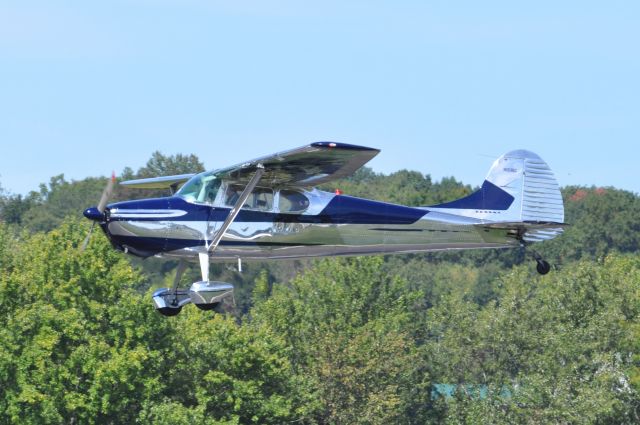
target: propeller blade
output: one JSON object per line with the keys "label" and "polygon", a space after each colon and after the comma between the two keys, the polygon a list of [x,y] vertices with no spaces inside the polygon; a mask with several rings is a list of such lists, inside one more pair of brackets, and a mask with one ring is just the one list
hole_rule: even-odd
{"label": "propeller blade", "polygon": [[90,240],[94,227],[96,222],[94,221],[91,226],[89,231],[81,246],[80,251],[80,252],[84,252],[86,249]]}
{"label": "propeller blade", "polygon": [[[104,213],[107,204],[113,192],[113,188],[116,180],[115,172],[112,172],[111,178],[108,182],[101,196],[97,209],[101,214]],[[80,248],[80,252],[84,252],[87,247],[93,232],[96,222],[97,221],[93,221],[89,231]]]}
{"label": "propeller blade", "polygon": [[106,207],[108,201],[111,196],[113,191],[113,187],[116,179],[115,172],[112,172],[111,178],[108,182],[103,192],[99,203],[97,208],[100,213],[103,213]]}

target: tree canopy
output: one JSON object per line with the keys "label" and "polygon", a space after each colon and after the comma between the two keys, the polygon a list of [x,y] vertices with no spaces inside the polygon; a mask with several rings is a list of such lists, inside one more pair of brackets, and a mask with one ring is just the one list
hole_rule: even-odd
{"label": "tree canopy", "polygon": [[[568,228],[562,237],[539,245],[539,250],[557,266],[548,276],[540,277],[520,250],[368,257],[246,264],[242,275],[231,265],[212,265],[213,274],[236,285],[236,302],[224,315],[188,307],[177,317],[165,318],[153,311],[150,291],[171,281],[175,263],[133,259],[113,250],[105,238],[97,234],[83,254],[78,249],[90,225],[80,217],[83,208],[96,203],[107,179],[100,177],[68,182],[61,174],[25,197],[0,191],[0,423],[105,423],[202,424],[301,423],[305,424],[574,423],[640,423],[640,258],[638,254],[639,201],[636,194],[612,188],[565,187],[563,191]],[[411,205],[429,205],[468,195],[473,188],[450,178],[434,183],[429,176],[405,170],[383,176],[366,168],[334,185],[349,194]],[[157,152],[137,173],[125,169],[124,178],[198,171],[204,168],[195,155],[165,156]],[[117,200],[133,196],[120,189]]]}

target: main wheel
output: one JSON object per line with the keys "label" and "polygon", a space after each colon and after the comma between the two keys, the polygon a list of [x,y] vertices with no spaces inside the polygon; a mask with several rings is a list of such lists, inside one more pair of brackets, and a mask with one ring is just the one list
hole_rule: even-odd
{"label": "main wheel", "polygon": [[161,308],[155,309],[164,316],[169,317],[178,315],[182,309],[182,307],[176,307],[178,308],[170,307],[165,307]]}
{"label": "main wheel", "polygon": [[543,260],[539,260],[538,259],[536,268],[538,273],[542,275],[546,275],[551,270],[551,266],[550,265],[547,261]]}
{"label": "main wheel", "polygon": [[214,302],[216,303],[204,304],[195,304],[198,309],[205,311],[209,311],[214,309],[221,303],[217,302]]}

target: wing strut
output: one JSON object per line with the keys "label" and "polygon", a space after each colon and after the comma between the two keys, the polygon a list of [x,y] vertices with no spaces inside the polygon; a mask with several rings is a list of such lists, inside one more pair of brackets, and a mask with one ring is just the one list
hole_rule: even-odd
{"label": "wing strut", "polygon": [[199,257],[203,281],[208,281],[209,269],[209,257],[214,252],[226,231],[234,221],[248,197],[260,180],[265,171],[263,164],[258,164],[255,172],[250,181],[249,181],[220,228],[216,233],[207,247],[208,253],[199,253]]}

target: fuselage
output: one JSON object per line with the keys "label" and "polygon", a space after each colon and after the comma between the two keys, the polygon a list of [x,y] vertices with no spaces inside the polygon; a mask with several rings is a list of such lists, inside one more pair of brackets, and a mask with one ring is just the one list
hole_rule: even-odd
{"label": "fuselage", "polygon": [[[302,147],[270,155],[229,167],[195,174],[185,174],[138,179],[121,182],[122,186],[138,189],[171,189],[175,193],[172,197],[127,201],[106,205],[115,185],[115,176],[108,182],[97,206],[84,211],[85,217],[99,224],[115,248],[139,257],[164,256],[180,258],[172,288],[160,288],[153,293],[154,306],[162,315],[177,315],[185,304],[192,303],[205,310],[215,309],[234,290],[232,285],[211,280],[209,262],[217,260],[253,259],[277,259],[311,257],[425,252],[442,250],[516,247],[554,238],[563,232],[564,208],[559,187],[548,165],[536,154],[522,149],[510,152],[495,160],[481,188],[463,198],[428,207],[410,207],[307,188],[350,176],[377,154],[378,149],[333,142],[316,142]],[[187,290],[178,288],[186,266],[186,260],[198,261],[202,278]],[[545,274],[551,270],[551,265],[534,252],[538,273]],[[91,231],[80,249],[85,250],[90,239]]]}
{"label": "fuselage", "polygon": [[[428,208],[409,207],[315,190],[294,189],[307,200],[303,211],[287,211],[291,207],[282,199],[294,192],[289,189],[273,191],[268,201],[253,208],[243,208],[226,232],[212,256],[213,260],[283,258],[421,252],[452,249],[515,247],[519,243],[503,230],[492,230],[478,226],[483,220],[439,212]],[[228,215],[231,208],[220,194],[205,203],[179,196],[122,202],[109,205],[105,219],[100,225],[114,246],[120,250],[144,257],[153,255],[191,257],[206,251],[209,243]]]}

